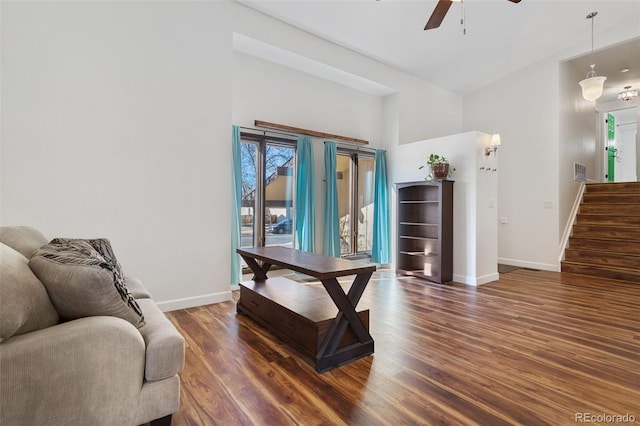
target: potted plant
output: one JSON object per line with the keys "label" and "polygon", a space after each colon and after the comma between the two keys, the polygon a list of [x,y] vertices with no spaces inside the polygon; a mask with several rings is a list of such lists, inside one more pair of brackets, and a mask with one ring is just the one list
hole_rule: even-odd
{"label": "potted plant", "polygon": [[[431,153],[427,160],[427,166],[431,169],[431,173],[427,176],[426,180],[439,179],[446,179],[449,175],[450,169],[450,165],[446,157],[436,154]],[[425,168],[422,165],[419,169]]]}

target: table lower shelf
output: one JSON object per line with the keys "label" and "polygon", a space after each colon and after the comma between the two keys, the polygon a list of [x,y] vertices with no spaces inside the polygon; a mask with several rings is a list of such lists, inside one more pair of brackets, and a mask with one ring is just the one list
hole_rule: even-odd
{"label": "table lower shelf", "polygon": [[[338,309],[322,286],[301,284],[285,278],[270,278],[265,281],[246,281],[240,283],[240,298],[237,305],[237,312],[248,316],[312,360],[318,371],[325,371],[340,365],[373,353],[373,341],[361,343],[348,326],[338,345],[336,353],[323,359],[318,359],[322,342],[335,318],[338,313]],[[369,331],[369,309],[357,311],[358,315]]]}

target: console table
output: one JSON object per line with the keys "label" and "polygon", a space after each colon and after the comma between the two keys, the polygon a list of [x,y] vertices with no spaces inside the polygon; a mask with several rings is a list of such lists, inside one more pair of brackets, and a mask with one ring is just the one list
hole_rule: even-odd
{"label": "console table", "polygon": [[[237,312],[248,316],[301,351],[314,359],[315,367],[318,372],[323,372],[370,354],[374,353],[374,341],[368,330],[369,310],[356,311],[356,307],[376,266],[372,264],[365,264],[277,246],[236,249],[254,273],[253,280],[240,282],[240,298],[237,304]],[[268,278],[267,274],[273,264],[316,278],[321,282],[324,289],[299,283],[282,277]],[[355,274],[354,280],[346,293],[336,278]]]}

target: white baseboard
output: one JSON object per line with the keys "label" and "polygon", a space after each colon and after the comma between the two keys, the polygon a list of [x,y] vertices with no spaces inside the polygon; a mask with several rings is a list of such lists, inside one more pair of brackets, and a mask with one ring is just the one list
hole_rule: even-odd
{"label": "white baseboard", "polygon": [[525,268],[536,269],[548,271],[559,272],[560,270],[560,264],[549,264],[532,262],[513,259],[503,258],[498,258],[498,263],[506,265],[515,266]]}
{"label": "white baseboard", "polygon": [[162,312],[167,312],[182,309],[228,301],[232,299],[231,290],[227,291],[198,296],[183,298],[160,302],[156,304]]}
{"label": "white baseboard", "polygon": [[456,274],[454,273],[452,276],[453,281],[459,283],[467,284],[468,285],[474,285],[472,284],[471,284],[472,278],[464,275]]}
{"label": "white baseboard", "polygon": [[499,275],[497,272],[479,277],[474,277],[456,274],[453,274],[453,281],[455,282],[462,283],[467,285],[476,286],[484,284],[495,281],[499,280]]}
{"label": "white baseboard", "polygon": [[499,274],[500,273],[497,272],[489,274],[479,277],[476,278],[476,285],[480,285],[496,281],[500,280],[499,279]]}

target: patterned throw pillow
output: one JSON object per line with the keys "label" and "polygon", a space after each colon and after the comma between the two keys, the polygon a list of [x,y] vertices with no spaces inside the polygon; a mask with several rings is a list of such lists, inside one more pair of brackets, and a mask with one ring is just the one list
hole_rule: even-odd
{"label": "patterned throw pillow", "polygon": [[144,316],[138,304],[124,284],[124,279],[121,268],[114,255],[109,241],[105,239],[87,240],[58,238],[37,250],[29,262],[30,268],[43,283],[54,306],[62,318],[70,320],[88,316],[96,316],[103,315],[119,317],[128,321],[138,328],[144,325]]}
{"label": "patterned throw pillow", "polygon": [[128,289],[124,285],[124,275],[121,266],[116,258],[109,240],[105,238],[97,239],[74,239],[56,238],[51,241],[51,244],[66,245],[70,244],[74,242],[83,241],[89,244],[96,251],[100,254],[118,276],[115,285],[118,286],[118,282],[122,284],[122,288],[118,290],[121,293],[128,293]]}

